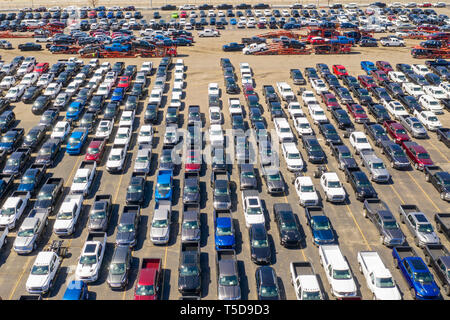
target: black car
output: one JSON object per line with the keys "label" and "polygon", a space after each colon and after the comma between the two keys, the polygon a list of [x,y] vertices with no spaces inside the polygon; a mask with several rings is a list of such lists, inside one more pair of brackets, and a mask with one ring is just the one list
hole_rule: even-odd
{"label": "black car", "polygon": [[73,76],[73,74],[72,72],[64,71],[65,72],[61,72],[55,81],[57,83],[61,83],[63,87],[67,86],[71,80]]}
{"label": "black car", "polygon": [[281,300],[280,294],[280,290],[278,286],[278,280],[275,272],[273,268],[269,266],[258,267],[255,273],[256,284],[257,290],[258,300]]}
{"label": "black car", "polygon": [[81,118],[79,123],[79,127],[88,129],[89,133],[91,133],[93,132],[95,127],[96,127],[97,121],[97,117],[95,113],[90,112],[86,112]]}
{"label": "black car", "polygon": [[51,97],[49,96],[40,95],[35,101],[32,106],[32,113],[36,115],[42,114],[50,105],[51,101]]}
{"label": "black car", "polygon": [[9,106],[10,108],[10,102],[9,100],[4,98],[0,98],[0,112],[1,112],[5,111]]}
{"label": "black car", "polygon": [[407,110],[409,112],[412,114],[413,114],[415,109],[416,110],[419,112],[423,110],[421,106],[415,97],[410,95],[403,95],[405,96],[400,96],[398,99],[401,103]]}
{"label": "black car", "polygon": [[317,139],[314,135],[302,135],[302,139],[303,149],[305,149],[306,153],[307,153],[308,161],[312,163],[323,163],[326,161],[326,157],[325,153],[319,143]]}
{"label": "black car", "polygon": [[338,167],[342,170],[346,167],[350,168],[351,169],[355,169],[359,168],[357,163],[349,149],[346,145],[342,144],[343,145],[331,145],[331,154],[335,157],[338,162]]}
{"label": "black car", "polygon": [[232,68],[234,71],[234,67],[231,62],[229,58],[221,58],[220,60],[220,64],[222,68],[223,69],[228,68]]}
{"label": "black car", "polygon": [[40,125],[37,125],[30,129],[30,130],[24,138],[24,140],[22,144],[22,148],[28,148],[32,151],[42,142],[45,136],[45,131],[46,133],[45,127]]}
{"label": "black car", "polygon": [[293,81],[294,84],[299,85],[305,85],[306,83],[306,81],[301,72],[299,69],[291,69],[290,72],[290,76]]}
{"label": "black car", "polygon": [[94,95],[91,100],[87,109],[88,112],[94,113],[98,115],[103,109],[103,105],[105,100],[105,96],[103,95]]}
{"label": "black car", "polygon": [[402,89],[400,84],[395,82],[387,82],[389,83],[385,83],[385,88],[388,93],[395,98],[399,98],[400,96],[404,95],[404,93]]}
{"label": "black car", "polygon": [[119,111],[119,104],[116,102],[110,102],[106,105],[103,117],[104,120],[111,120],[114,122]]}
{"label": "black car", "polygon": [[327,64],[323,63],[317,63],[316,66],[316,68],[323,77],[327,74],[331,74],[331,70],[329,68]]}
{"label": "black car", "polygon": [[320,79],[319,75],[318,75],[316,70],[312,67],[306,67],[304,72],[306,76],[306,77],[310,82],[313,79]]}
{"label": "black car", "polygon": [[430,68],[441,78],[445,81],[449,81],[450,79],[450,72],[447,67],[443,66],[434,66]]}
{"label": "black car", "polygon": [[265,225],[261,223],[262,224],[252,224],[249,229],[249,237],[250,245],[251,259],[254,263],[259,264],[270,264],[271,260],[271,249]]}
{"label": "black car", "polygon": [[396,64],[396,70],[400,72],[402,72],[407,76],[409,74],[414,74],[414,72],[410,64],[400,63],[398,64]]}
{"label": "black car", "polygon": [[327,145],[332,144],[342,144],[342,141],[333,125],[329,123],[321,123],[323,124],[319,124],[319,130],[325,139],[325,142]]}
{"label": "black car", "polygon": [[192,295],[194,294],[199,295],[201,291],[201,275],[200,252],[200,247],[198,243],[190,242],[186,242],[181,244],[181,250],[179,258],[178,277],[178,290],[181,294],[186,295]]}
{"label": "black car", "polygon": [[201,123],[202,120],[201,119],[200,107],[197,105],[190,105],[188,108],[188,125],[197,123]]}
{"label": "black car", "polygon": [[354,103],[354,101],[348,89],[344,87],[340,87],[336,89],[336,96],[342,104],[350,103]]}
{"label": "black car", "polygon": [[340,86],[340,83],[337,77],[334,75],[330,73],[326,73],[323,77],[325,82],[327,83],[329,87],[336,86]]}
{"label": "black car", "polygon": [[142,205],[144,201],[145,197],[145,174],[133,172],[129,184],[127,188],[126,197],[126,203],[129,204],[138,204]]}
{"label": "black car", "polygon": [[135,83],[132,88],[130,94],[131,95],[137,96],[139,100],[145,96],[146,90],[144,89],[144,85],[141,83]]}
{"label": "black car", "polygon": [[42,46],[39,44],[38,44],[31,42],[26,42],[28,43],[20,44],[18,45],[18,49],[21,51],[38,51],[42,50]]}
{"label": "black car", "polygon": [[283,110],[280,102],[278,101],[270,101],[268,104],[269,109],[272,121],[275,118],[279,117],[283,117],[286,118],[285,112]]}
{"label": "black car", "polygon": [[242,115],[240,114],[233,114],[235,115],[231,116],[232,129],[235,130],[242,130],[242,133],[244,133],[246,129],[246,122],[244,122],[244,119]]}
{"label": "black car", "polygon": [[280,244],[285,247],[298,247],[301,243],[303,239],[299,229],[299,226],[296,218],[289,203],[277,203],[273,205],[273,210],[275,218],[279,233]]}
{"label": "black car", "polygon": [[350,183],[355,193],[357,200],[363,201],[367,198],[378,198],[378,196],[370,181],[365,173],[359,169],[351,169],[345,166],[344,171],[346,177],[346,181]]}
{"label": "black car", "polygon": [[178,113],[179,109],[176,107],[168,107],[167,110],[165,117],[165,120],[166,124],[177,123],[178,123]]}
{"label": "black car", "polygon": [[158,119],[158,105],[153,103],[149,104],[148,104],[144,113],[144,122],[147,123],[156,123]]}
{"label": "black car", "polygon": [[8,131],[1,137],[0,142],[0,150],[5,150],[8,154],[13,152],[21,143],[24,135],[24,129],[22,128],[15,128]]}
{"label": "black car", "polygon": [[433,73],[426,73],[424,77],[430,84],[431,85],[435,86],[439,86],[442,80],[440,76]]}
{"label": "black car", "polygon": [[384,128],[381,124],[370,122],[366,122],[362,125],[364,125],[364,132],[374,141],[376,146],[380,147],[381,146],[381,142],[384,141],[390,140],[385,129]]}
{"label": "black car", "polygon": [[387,120],[391,120],[391,118],[388,112],[384,106],[380,104],[372,104],[368,105],[368,113],[375,117],[376,121],[381,124],[385,121]]}
{"label": "black car", "polygon": [[30,149],[21,148],[17,148],[15,152],[12,153],[6,162],[2,172],[4,174],[15,176],[19,175],[20,173],[24,172],[29,163],[31,158],[31,154]]}
{"label": "black car", "polygon": [[41,95],[42,91],[42,88],[35,86],[29,86],[25,91],[22,97],[21,96],[21,101],[27,104],[33,102],[37,97]]}
{"label": "black car", "polygon": [[399,169],[410,169],[410,164],[409,160],[401,146],[393,141],[389,140],[390,141],[385,141],[381,141],[381,146],[382,150],[381,151],[386,157],[390,162],[392,168]]}
{"label": "black car", "polygon": [[430,84],[424,76],[414,73],[406,73],[405,76],[412,82],[417,85],[423,86],[427,86],[430,85]]}
{"label": "black car", "polygon": [[49,70],[49,73],[53,73],[56,78],[61,72],[63,72],[65,68],[65,64],[60,62],[56,62],[58,63],[53,64]]}
{"label": "black car", "polygon": [[115,62],[113,66],[112,67],[111,71],[116,72],[116,73],[118,76],[122,76],[122,74],[125,68],[125,63],[120,61],[119,62]]}
{"label": "black car", "polygon": [[1,199],[5,199],[14,186],[14,178],[13,176],[1,173],[0,174],[0,197]]}
{"label": "black car", "polygon": [[132,81],[135,76],[137,71],[137,66],[135,65],[127,65],[124,72],[123,76],[128,76]]}
{"label": "black car", "polygon": [[393,100],[385,88],[381,87],[376,87],[372,88],[372,93],[374,97],[380,101],[384,101],[389,102]]}
{"label": "black car", "polygon": [[263,88],[263,96],[265,97],[266,103],[269,103],[271,101],[279,101],[279,98],[273,86],[271,85],[264,85]]}
{"label": "black car", "polygon": [[231,78],[227,77],[228,78],[224,78],[224,83],[226,87],[226,92],[229,94],[238,94],[239,92],[239,88],[235,80]]}
{"label": "black car", "polygon": [[343,76],[342,79],[345,86],[349,89],[351,89],[353,87],[360,87],[360,85],[356,77],[350,76]]}
{"label": "black car", "polygon": [[43,113],[40,119],[40,120],[39,124],[45,127],[47,131],[48,130],[51,130],[58,119],[59,113],[57,109],[51,108],[50,108]]}
{"label": "black car", "polygon": [[8,110],[8,111],[3,112],[0,116],[0,130],[2,133],[7,131],[14,123],[16,119],[15,114],[13,111]]}
{"label": "black car", "polygon": [[134,247],[136,243],[138,228],[140,220],[140,206],[133,206],[132,210],[123,211],[118,224],[117,229],[117,233],[115,242],[117,246],[121,245],[125,246]]}
{"label": "black car", "polygon": [[57,156],[61,148],[61,139],[48,139],[42,146],[39,150],[34,162],[36,164],[40,164],[47,165],[47,167],[52,167]]}
{"label": "black car", "polygon": [[352,128],[354,127],[353,123],[345,110],[341,108],[336,108],[331,110],[331,113],[332,117],[338,126],[339,130],[340,129],[346,130],[348,128]]}
{"label": "black car", "polygon": [[126,99],[125,106],[124,110],[127,111],[131,111],[136,110],[139,103],[139,99],[137,95],[128,95]]}
{"label": "black car", "polygon": [[[368,105],[373,103],[373,101],[368,90],[364,88],[358,88],[354,90],[352,90],[356,98],[361,105]],[[354,88],[356,87],[351,87]]]}

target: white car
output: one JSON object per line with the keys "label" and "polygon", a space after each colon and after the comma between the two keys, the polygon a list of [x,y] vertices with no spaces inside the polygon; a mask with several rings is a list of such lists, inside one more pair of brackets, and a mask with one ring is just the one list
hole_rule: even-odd
{"label": "white car", "polygon": [[330,122],[329,121],[327,117],[323,109],[317,104],[311,104],[311,103],[308,105],[308,109],[309,113],[315,124],[324,123]]}
{"label": "white car", "polygon": [[111,120],[101,120],[99,123],[95,133],[95,138],[103,138],[107,140],[108,140],[111,134],[113,128],[113,124]]}
{"label": "white car", "polygon": [[124,147],[115,147],[113,146],[108,157],[106,164],[106,168],[108,172],[118,172],[123,170],[123,167],[126,156],[126,148]]}
{"label": "white car", "polygon": [[422,87],[413,83],[407,82],[403,83],[402,84],[402,88],[404,91],[406,93],[416,98],[418,98],[423,95],[425,94],[425,93],[422,88]]}
{"label": "white car", "polygon": [[52,100],[53,99],[58,95],[62,87],[62,85],[63,84],[54,82],[49,84],[43,94],[43,95],[48,96],[50,96]]}
{"label": "white car", "polygon": [[276,132],[280,143],[287,142],[294,142],[295,138],[293,133],[287,120],[287,119],[281,117],[277,117],[273,119]]}
{"label": "white car", "polygon": [[402,116],[408,116],[409,114],[402,104],[398,101],[394,100],[387,103],[384,101],[383,103],[388,112],[396,119],[398,119]]}
{"label": "white car", "polygon": [[298,117],[305,117],[304,111],[303,110],[299,102],[293,101],[288,104],[288,112],[292,120]]}
{"label": "white car", "polygon": [[35,260],[31,268],[30,273],[26,282],[26,289],[28,293],[33,294],[42,294],[46,293],[50,290],[53,283],[57,275],[59,267],[60,267],[62,260],[55,252],[51,251],[40,251],[37,255]]}
{"label": "white car", "polygon": [[284,8],[281,12],[281,15],[284,17],[289,17],[290,15],[290,14],[289,10],[285,9]]}
{"label": "white car", "polygon": [[411,69],[417,74],[424,76],[428,73],[430,72],[430,71],[426,65],[420,64],[412,64]]}
{"label": "white car", "polygon": [[[20,83],[20,84],[29,87],[35,84],[38,86],[40,86],[35,83],[37,82],[39,78],[39,74],[35,72],[25,74]],[[1,83],[0,86],[1,88]]]}
{"label": "white car", "polygon": [[447,92],[446,92],[441,88],[437,86],[433,86],[429,85],[431,86],[424,86],[423,89],[425,93],[426,94],[438,100],[446,99],[447,97]]}
{"label": "white car", "polygon": [[80,87],[81,83],[78,81],[74,81],[74,80],[70,82],[65,91],[67,93],[71,95],[72,96],[77,92]]}
{"label": "white car", "polygon": [[251,75],[249,74],[243,74],[241,80],[241,82],[243,86],[247,84],[253,85],[253,79]]}
{"label": "white car", "polygon": [[224,136],[221,125],[219,124],[214,124],[210,126],[209,132],[209,136],[210,142],[212,147],[223,147],[224,143]]}
{"label": "white car", "polygon": [[290,101],[295,100],[295,95],[290,85],[285,82],[277,82],[277,88],[280,95],[284,101]]}
{"label": "white car", "polygon": [[108,97],[110,92],[113,85],[112,83],[107,83],[103,82],[98,88],[95,94],[96,95],[102,95],[106,97]]}
{"label": "white car", "polygon": [[70,123],[66,121],[58,121],[53,129],[52,133],[51,134],[51,139],[59,138],[61,141],[64,141],[69,134],[71,129]]}
{"label": "white car", "polygon": [[203,31],[199,31],[198,34],[199,37],[219,37],[220,35],[219,31],[218,30],[210,29],[204,29]]}
{"label": "white car", "polygon": [[132,129],[133,127],[134,122],[135,118],[135,110],[130,110],[132,111],[123,111],[119,121],[119,127],[128,127]]}
{"label": "white car", "polygon": [[443,126],[435,114],[431,111],[423,111],[419,112],[418,110],[414,110],[414,115],[427,129],[431,131],[435,131]]}
{"label": "white car", "polygon": [[442,114],[443,112],[443,108],[439,101],[431,96],[425,94],[420,97],[418,101],[421,106],[425,109],[431,111],[432,111],[436,114]]}
{"label": "white car", "polygon": [[314,134],[314,133],[306,117],[297,117],[295,118],[294,119],[294,126],[299,136],[306,135],[310,135]]}
{"label": "white car", "polygon": [[312,79],[311,81],[311,85],[313,89],[314,89],[316,93],[320,95],[323,91],[324,92],[328,91],[328,89],[324,81],[320,79]]}
{"label": "white car", "polygon": [[113,145],[118,146],[125,146],[125,149],[128,149],[128,147],[131,137],[131,132],[130,127],[126,126],[124,127],[119,127],[116,134]]}
{"label": "white car", "polygon": [[147,62],[143,62],[142,66],[140,70],[142,72],[144,72],[149,75],[150,74],[151,74],[153,67],[153,62],[149,61],[145,61]]}
{"label": "white car", "polygon": [[52,73],[45,73],[40,76],[39,77],[39,73],[35,73],[38,77],[39,78],[37,81],[36,86],[43,87],[45,87],[49,85],[53,80],[55,75]]}
{"label": "white car", "polygon": [[153,141],[153,132],[154,134],[153,126],[150,124],[145,124],[147,125],[142,125],[138,134],[138,144],[148,144],[152,145]]}
{"label": "white car", "polygon": [[292,172],[297,172],[303,170],[304,166],[304,162],[300,153],[295,143],[293,142],[284,142],[281,146],[282,152],[285,159],[287,165],[287,169]]}
{"label": "white car", "polygon": [[249,63],[243,62],[239,64],[241,75],[244,73],[248,73],[252,74],[252,73]]}
{"label": "white car", "polygon": [[363,150],[373,150],[373,149],[368,140],[366,135],[362,132],[358,131],[355,131],[350,134],[349,139],[351,145],[354,149],[356,154],[358,154]]}
{"label": "white car", "polygon": [[22,76],[28,73],[31,73],[34,69],[34,64],[32,62],[28,62],[26,63],[22,63],[22,64],[18,70],[17,69],[16,75],[18,76]]}
{"label": "white car", "polygon": [[395,38],[392,37],[388,38],[382,38],[380,41],[381,45],[385,47],[404,47],[405,45],[404,41],[398,38]]}
{"label": "white car", "polygon": [[7,90],[14,86],[16,82],[16,78],[13,76],[5,76],[0,83],[0,88],[3,90]]}
{"label": "white car", "polygon": [[168,124],[166,127],[166,128],[163,139],[163,145],[174,145],[178,143],[180,137],[178,132],[178,128],[176,124]]}
{"label": "white car", "polygon": [[15,86],[10,88],[5,96],[5,98],[13,102],[20,100],[21,96],[24,94],[26,87],[25,85],[17,85]]}
{"label": "white car", "polygon": [[235,115],[236,114],[241,114],[242,116],[243,112],[242,107],[240,103],[239,99],[229,99],[229,112],[231,116]]}
{"label": "white car", "polygon": [[222,114],[220,108],[221,107],[210,107],[209,110],[209,115],[210,123],[213,124],[219,124],[219,126],[222,122]]}
{"label": "white car", "polygon": [[245,219],[246,227],[249,228],[254,224],[265,224],[265,220],[263,208],[258,192],[255,190],[242,190],[242,203],[244,214]]}
{"label": "white car", "polygon": [[307,176],[300,176],[295,179],[294,183],[295,189],[299,198],[300,205],[305,206],[314,206],[319,205],[319,199],[318,195],[311,178]]}
{"label": "white car", "polygon": [[439,86],[442,89],[447,93],[447,98],[449,98],[450,96],[450,83],[446,81],[444,81],[440,83]]}
{"label": "white car", "polygon": [[133,172],[143,172],[147,174],[149,173],[151,164],[151,147],[149,148],[138,149],[134,165]]}
{"label": "white car", "polygon": [[148,101],[149,104],[154,103],[156,103],[159,107],[160,105],[162,100],[162,96],[163,90],[161,89],[153,89],[150,94]]}
{"label": "white car", "polygon": [[322,174],[320,180],[320,184],[325,194],[326,201],[333,202],[339,202],[341,203],[345,201],[346,197],[346,193],[340,181],[336,172],[326,172]]}
{"label": "white car", "polygon": [[[84,198],[83,194],[73,194],[69,193],[65,198],[57,214],[53,227],[53,233],[59,236],[68,236],[73,234],[76,230],[76,225],[82,211],[82,203]],[[70,189],[81,187],[81,188],[86,187],[87,183],[86,180],[81,180],[84,182],[78,182],[75,178]]]}
{"label": "white car", "polygon": [[307,107],[310,101],[317,102],[317,100],[313,92],[308,90],[303,92],[301,96],[302,102],[303,100],[304,106],[306,106]]}
{"label": "white car", "polygon": [[0,227],[6,227],[10,230],[14,229],[17,223],[26,209],[28,202],[30,198],[30,193],[28,192],[23,196],[11,196],[7,198],[2,207],[0,211]]}
{"label": "white car", "polygon": [[389,71],[388,74],[389,79],[394,82],[400,83],[404,83],[408,82],[408,80],[403,72],[393,71]]}
{"label": "white car", "polygon": [[103,81],[105,83],[112,83],[114,85],[116,83],[118,76],[116,72],[112,71],[111,71],[107,73]]}

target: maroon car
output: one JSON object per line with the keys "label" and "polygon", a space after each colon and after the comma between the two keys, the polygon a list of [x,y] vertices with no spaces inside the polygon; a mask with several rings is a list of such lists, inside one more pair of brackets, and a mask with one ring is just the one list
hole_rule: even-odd
{"label": "maroon car", "polygon": [[347,104],[347,108],[350,114],[355,120],[356,123],[363,123],[368,121],[369,119],[367,114],[361,105],[357,104]]}
{"label": "maroon car", "polygon": [[322,92],[321,94],[322,102],[324,102],[327,107],[328,110],[339,108],[341,108],[334,94],[329,92]]}
{"label": "maroon car", "polygon": [[374,80],[379,84],[377,85],[382,85],[382,83],[389,81],[389,79],[387,75],[384,71],[380,70],[377,70],[372,73]]}
{"label": "maroon car", "polygon": [[388,135],[392,137],[396,143],[401,144],[401,143],[406,141],[410,141],[410,138],[405,129],[401,124],[393,120],[387,120],[385,121],[384,121],[383,125],[386,129]]}
{"label": "maroon car", "polygon": [[374,81],[373,77],[365,75],[360,75],[359,77],[358,75],[358,80],[362,86],[368,90],[370,90],[370,88],[378,86],[377,85],[375,81]]}
{"label": "maroon car", "polygon": [[425,166],[429,166],[434,165],[434,164],[429,154],[423,146],[419,145],[415,142],[409,141],[405,141],[401,144],[407,156],[413,164],[416,169],[419,170],[423,170]]}
{"label": "maroon car", "polygon": [[394,71],[394,70],[390,63],[386,61],[376,61],[376,64],[375,64],[378,69],[385,72],[387,75],[389,71]]}

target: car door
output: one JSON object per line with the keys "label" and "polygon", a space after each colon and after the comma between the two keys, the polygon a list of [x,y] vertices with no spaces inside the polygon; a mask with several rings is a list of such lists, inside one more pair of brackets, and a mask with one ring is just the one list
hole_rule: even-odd
{"label": "car door", "polygon": [[404,271],[405,274],[404,274],[408,284],[411,287],[413,287],[413,277],[412,270],[407,260],[402,263]]}
{"label": "car door", "polygon": [[415,220],[413,216],[413,215],[410,214],[410,216],[409,214],[406,220],[407,220],[407,225],[410,230],[413,234],[415,234],[416,224]]}

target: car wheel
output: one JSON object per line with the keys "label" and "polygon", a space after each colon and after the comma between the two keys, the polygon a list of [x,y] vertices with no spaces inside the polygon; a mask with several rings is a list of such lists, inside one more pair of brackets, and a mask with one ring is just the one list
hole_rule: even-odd
{"label": "car wheel", "polygon": [[416,246],[420,247],[419,243],[419,239],[416,237],[414,239],[414,244],[415,242]]}
{"label": "car wheel", "polygon": [[443,286],[444,291],[447,296],[450,296],[450,286],[446,284],[446,285]]}
{"label": "car wheel", "polygon": [[36,250],[37,248],[37,244],[35,241],[33,245],[33,250]]}
{"label": "car wheel", "polygon": [[419,170],[419,167],[417,163],[415,163],[414,166],[416,170]]}
{"label": "car wheel", "polygon": [[368,218],[367,211],[366,209],[363,209],[363,214],[365,218]]}
{"label": "car wheel", "polygon": [[431,266],[431,260],[430,256],[426,255],[425,256],[425,261],[427,265],[427,266]]}
{"label": "car wheel", "polygon": [[446,196],[445,192],[441,192],[440,197],[442,200],[445,200],[445,194]]}
{"label": "car wheel", "polygon": [[414,300],[416,300],[416,293],[413,287],[412,289],[411,287],[410,292],[413,299]]}
{"label": "car wheel", "polygon": [[442,141],[442,139],[441,135],[437,135],[437,139],[440,141]]}

